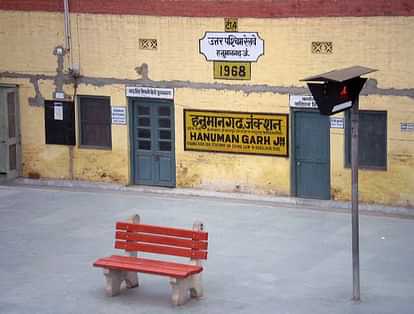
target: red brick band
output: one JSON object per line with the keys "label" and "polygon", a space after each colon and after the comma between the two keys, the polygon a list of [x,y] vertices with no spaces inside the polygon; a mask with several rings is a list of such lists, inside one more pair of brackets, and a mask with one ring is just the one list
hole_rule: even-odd
{"label": "red brick band", "polygon": [[[287,0],[166,0],[70,0],[70,11],[81,13],[120,14],[166,16],[213,17],[241,17],[264,18],[309,17],[322,17],[329,16],[333,17],[356,16],[414,16],[414,1],[408,0]],[[63,0],[0,0],[0,10],[47,11],[63,11]]]}

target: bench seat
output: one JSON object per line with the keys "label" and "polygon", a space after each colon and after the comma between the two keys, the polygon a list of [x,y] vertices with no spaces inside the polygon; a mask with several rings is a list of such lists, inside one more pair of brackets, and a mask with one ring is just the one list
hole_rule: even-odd
{"label": "bench seat", "polygon": [[113,255],[112,256],[101,258],[96,261],[92,266],[117,270],[138,272],[183,279],[195,274],[199,273],[204,269],[200,266],[163,261],[141,258],[125,256]]}

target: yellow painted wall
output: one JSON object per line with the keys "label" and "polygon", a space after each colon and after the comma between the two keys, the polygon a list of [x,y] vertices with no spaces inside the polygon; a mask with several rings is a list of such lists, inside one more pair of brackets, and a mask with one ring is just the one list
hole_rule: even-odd
{"label": "yellow painted wall", "polygon": [[[384,89],[414,89],[414,44],[412,35],[414,30],[414,17],[327,18],[239,19],[239,31],[257,31],[265,42],[265,55],[252,65],[252,80],[246,82],[213,80],[213,62],[207,62],[199,52],[198,41],[206,31],[224,31],[224,18],[197,18],[71,14],[72,53],[65,60],[65,71],[71,62],[80,65],[81,74],[96,82],[100,78],[108,78],[109,85],[79,84],[77,95],[111,96],[111,106],[126,106],[125,85],[114,79],[133,80],[142,78],[135,69],[144,63],[148,64],[148,75],[151,80],[166,83],[182,82],[183,88],[175,88],[176,150],[177,186],[227,191],[241,191],[279,195],[290,195],[290,158],[195,152],[183,151],[183,109],[196,109],[288,113],[288,94],[263,92],[262,86],[300,87],[305,85],[298,79],[329,70],[358,64],[380,70],[368,76],[377,80],[378,87]],[[29,106],[28,98],[35,95],[32,83],[24,75],[40,74],[54,77],[57,65],[53,50],[57,45],[63,45],[63,14],[55,13],[0,11],[0,72],[18,73],[20,78],[0,77],[0,83],[19,83],[23,158],[23,176],[38,174],[42,177],[114,182],[128,184],[130,176],[129,134],[126,126],[112,125],[112,150],[99,150],[74,147],[72,153],[67,146],[45,145],[43,107]],[[360,178],[361,199],[366,202],[414,206],[414,133],[400,133],[400,122],[414,122],[414,99],[408,97],[371,95],[361,97],[361,109],[388,110],[388,160],[387,171],[361,171]],[[331,170],[332,194],[334,199],[350,199],[350,170],[344,168],[344,147],[343,130],[331,129]],[[333,41],[334,53],[330,55],[311,54],[311,41]],[[52,79],[39,80],[41,95],[50,100],[55,87]],[[139,50],[138,43],[139,38],[154,38],[158,40],[157,51]],[[247,93],[242,90],[231,90],[222,84],[249,86],[255,91]],[[67,94],[73,95],[73,86],[69,84],[64,87]],[[218,84],[207,89],[197,83]]]}
{"label": "yellow painted wall", "polygon": [[[360,200],[364,202],[370,202],[392,204],[404,206],[414,206],[414,132],[401,132],[400,127],[400,122],[410,122],[414,121],[414,111],[413,100],[406,97],[392,97],[374,96],[364,97],[360,97],[361,109],[366,110],[387,110],[387,170],[369,170],[363,169],[359,171],[359,186]],[[351,180],[350,169],[344,168],[344,143],[343,130],[331,129],[331,162],[333,198],[343,200],[351,198]]]}

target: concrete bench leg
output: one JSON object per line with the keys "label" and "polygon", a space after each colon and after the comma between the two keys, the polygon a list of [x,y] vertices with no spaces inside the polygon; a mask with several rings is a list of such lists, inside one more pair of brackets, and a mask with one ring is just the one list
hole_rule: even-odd
{"label": "concrete bench leg", "polygon": [[[203,274],[199,273],[189,277],[190,283],[190,293],[192,298],[199,298],[203,296],[202,275]],[[203,231],[204,229],[204,224],[200,221],[195,221],[193,225],[193,230],[196,231]],[[191,261],[197,266],[202,266],[202,261],[197,259],[195,259]]]}
{"label": "concrete bench leg", "polygon": [[128,288],[134,288],[139,286],[138,275],[136,272],[125,272],[125,279],[127,287]]}
{"label": "concrete bench leg", "polygon": [[202,277],[201,273],[193,275],[190,278],[190,285],[191,283],[190,289],[190,293],[192,298],[199,298],[203,296]]}
{"label": "concrete bench leg", "polygon": [[122,283],[124,276],[122,271],[108,269],[104,269],[103,272],[106,279],[106,285],[105,289],[108,296],[115,296],[119,294],[120,292],[121,283]]}
{"label": "concrete bench leg", "polygon": [[183,279],[174,278],[170,278],[170,282],[172,289],[172,303],[177,306],[179,305],[183,305],[189,298],[189,291],[191,283],[190,282],[189,278]]}
{"label": "concrete bench leg", "polygon": [[106,292],[108,296],[115,296],[119,294],[121,285],[124,280],[125,280],[127,288],[133,288],[138,286],[139,284],[138,280],[138,276],[136,272],[129,272],[117,270],[108,269],[104,269],[104,275],[106,279]]}

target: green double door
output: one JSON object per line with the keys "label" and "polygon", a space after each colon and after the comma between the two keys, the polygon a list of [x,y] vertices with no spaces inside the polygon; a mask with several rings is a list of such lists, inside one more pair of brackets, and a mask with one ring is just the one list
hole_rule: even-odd
{"label": "green double door", "polygon": [[135,184],[174,187],[176,183],[175,154],[174,119],[174,109],[173,102],[164,100],[139,99],[131,101],[133,141],[133,157],[132,155],[133,180]]}
{"label": "green double door", "polygon": [[19,113],[17,99],[17,89],[13,87],[0,87],[0,178],[12,179],[18,177],[20,170],[20,140],[19,117]]}

